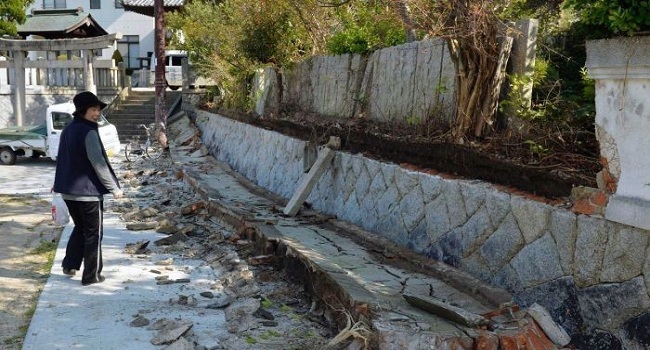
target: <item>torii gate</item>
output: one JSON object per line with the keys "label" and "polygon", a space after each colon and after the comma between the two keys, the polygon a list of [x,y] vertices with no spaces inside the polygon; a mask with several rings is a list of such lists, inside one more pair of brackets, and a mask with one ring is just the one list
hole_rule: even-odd
{"label": "torii gate", "polygon": [[0,38],[0,50],[7,50],[12,52],[12,59],[5,61],[0,61],[0,68],[13,68],[15,73],[14,86],[14,110],[17,126],[22,126],[26,105],[25,93],[26,87],[25,68],[48,68],[49,61],[25,61],[27,51],[55,51],[82,50],[84,59],[83,62],[76,61],[60,62],[67,68],[79,68],[78,64],[82,64],[84,71],[84,86],[86,90],[91,91],[96,94],[96,86],[93,71],[93,50],[114,47],[116,41],[122,37],[122,33],[115,33],[96,37],[68,39],[48,39],[24,40],[6,39]]}

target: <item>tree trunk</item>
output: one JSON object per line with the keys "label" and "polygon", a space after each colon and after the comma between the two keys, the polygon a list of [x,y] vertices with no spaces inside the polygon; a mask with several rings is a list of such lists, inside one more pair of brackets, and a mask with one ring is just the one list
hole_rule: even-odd
{"label": "tree trunk", "polygon": [[[453,142],[461,144],[469,139],[483,137],[488,127],[494,123],[501,86],[505,77],[505,67],[509,57],[513,39],[507,36],[507,28],[492,12],[493,2],[489,0],[451,0],[444,2],[437,2],[432,9],[443,18],[443,27],[435,26],[436,35],[447,37],[450,54],[456,69],[456,89],[455,114],[451,128],[451,137]],[[395,0],[399,1],[415,1],[413,0]],[[437,22],[429,22],[430,25]]]}
{"label": "tree trunk", "polygon": [[405,27],[406,35],[406,42],[412,42],[418,39],[417,38],[414,25],[410,15],[410,10],[408,4],[408,0],[395,0],[395,7],[396,11],[399,15]]}

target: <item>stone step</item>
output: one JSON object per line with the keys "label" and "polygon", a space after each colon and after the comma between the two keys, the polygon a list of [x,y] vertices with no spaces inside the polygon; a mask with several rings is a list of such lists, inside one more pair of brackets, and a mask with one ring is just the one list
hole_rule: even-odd
{"label": "stone step", "polygon": [[[154,122],[155,118],[155,91],[149,91],[133,90],[122,100],[118,101],[111,111],[107,118],[110,122],[116,126],[119,135],[122,142],[127,142],[135,136],[144,135],[143,130],[138,128],[138,124],[149,124]],[[169,110],[172,106],[182,95],[178,92],[171,93],[167,90],[166,95],[166,109]]]}

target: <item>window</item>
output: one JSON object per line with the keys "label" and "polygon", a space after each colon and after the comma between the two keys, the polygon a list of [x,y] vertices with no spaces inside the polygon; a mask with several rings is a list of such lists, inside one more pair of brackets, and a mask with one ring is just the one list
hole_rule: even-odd
{"label": "window", "polygon": [[90,0],[90,9],[101,9],[101,0]]}
{"label": "window", "polygon": [[54,9],[67,8],[66,4],[66,0],[43,0],[43,9]]}
{"label": "window", "polygon": [[[176,66],[181,67],[182,65],[182,59],[186,57],[184,56],[166,56],[165,59],[166,66]],[[170,61],[171,59],[171,63]]]}
{"label": "window", "polygon": [[53,112],[52,115],[53,129],[56,130],[61,130],[65,128],[72,120],[72,115],[71,115],[67,113],[57,112]]}
{"label": "window", "polygon": [[139,55],[139,35],[124,35],[121,40],[118,41],[117,46],[119,51],[122,56],[124,63],[127,68],[139,68],[139,63],[138,59]]}
{"label": "window", "polygon": [[122,1],[123,0],[115,0],[115,8],[124,8]]}

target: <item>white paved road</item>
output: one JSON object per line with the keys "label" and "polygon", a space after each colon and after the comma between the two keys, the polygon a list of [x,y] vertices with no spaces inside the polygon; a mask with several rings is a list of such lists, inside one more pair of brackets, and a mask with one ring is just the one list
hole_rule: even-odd
{"label": "white paved road", "polygon": [[26,194],[28,193],[44,195],[49,193],[53,183],[56,163],[48,158],[42,157],[37,159],[33,159],[28,157],[18,157],[16,165],[4,165],[0,164],[0,194]]}

